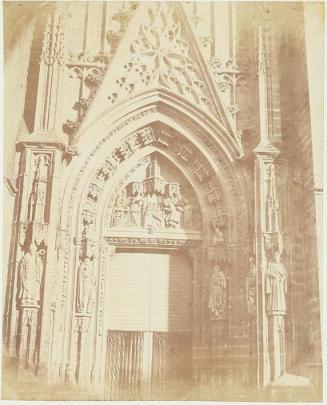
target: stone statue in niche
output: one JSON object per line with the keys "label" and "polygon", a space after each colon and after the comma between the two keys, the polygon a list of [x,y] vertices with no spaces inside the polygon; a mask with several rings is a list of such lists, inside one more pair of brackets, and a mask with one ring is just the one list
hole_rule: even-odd
{"label": "stone statue in niche", "polygon": [[40,154],[37,159],[37,165],[36,176],[35,178],[39,181],[47,181],[48,179],[48,174],[49,160],[50,160],[48,155],[42,154]]}
{"label": "stone statue in niche", "polygon": [[210,281],[209,292],[209,300],[208,307],[214,316],[219,319],[224,319],[226,314],[227,294],[227,282],[224,273],[220,268],[220,267],[217,263],[214,267],[214,271]]}
{"label": "stone statue in niche", "polygon": [[21,260],[18,267],[18,298],[21,305],[37,305],[40,300],[40,294],[41,284],[43,269],[43,262],[37,249],[36,245],[33,242]]}
{"label": "stone statue in niche", "polygon": [[273,255],[273,260],[269,263],[266,275],[266,287],[265,291],[267,296],[266,307],[267,312],[273,315],[284,315],[286,312],[286,304],[287,282],[287,277],[286,270],[284,265],[281,261],[281,253],[277,250]]}
{"label": "stone statue in niche", "polygon": [[50,160],[49,156],[44,154],[40,154],[37,158],[35,163],[36,169],[33,181],[32,190],[29,199],[28,216],[28,220],[35,220],[38,222],[44,222],[44,217],[46,201],[46,191],[47,185]]}
{"label": "stone statue in niche", "polygon": [[150,162],[146,170],[146,175],[144,181],[135,181],[128,184],[117,196],[112,213],[111,222],[111,227],[124,228],[144,228],[149,230],[154,229],[190,229],[199,228],[201,223],[194,207],[184,195],[180,184],[166,181],[161,175],[161,169],[158,161],[154,158]]}
{"label": "stone statue in niche", "polygon": [[222,230],[223,228],[222,224],[220,223],[221,221],[217,218],[213,218],[211,222],[211,243],[216,246],[225,242],[224,234]]}
{"label": "stone statue in niche", "polygon": [[95,302],[95,290],[96,280],[93,272],[91,260],[89,257],[85,257],[80,264],[78,268],[77,283],[76,309],[76,313],[92,314]]}
{"label": "stone statue in niche", "polygon": [[246,278],[246,303],[247,309],[250,314],[255,314],[256,308],[256,271],[255,258],[252,256],[250,256],[249,261],[249,267],[248,274]]}

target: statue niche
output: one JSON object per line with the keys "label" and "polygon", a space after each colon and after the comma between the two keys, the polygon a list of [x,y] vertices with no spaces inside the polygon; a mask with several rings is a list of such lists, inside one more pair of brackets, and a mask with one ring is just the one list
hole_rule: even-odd
{"label": "statue niche", "polygon": [[43,270],[43,264],[42,260],[35,244],[33,242],[29,248],[29,249],[24,255],[22,259],[20,260],[18,268],[18,300],[20,306],[38,306],[40,299],[41,282]]}
{"label": "statue niche", "polygon": [[156,229],[181,230],[197,230],[199,227],[199,221],[197,217],[197,211],[194,206],[184,194],[180,183],[166,181],[161,174],[161,168],[156,158],[152,158],[146,169],[145,178],[140,181],[133,181],[127,184],[118,194],[115,200],[110,223],[111,227],[116,228],[138,228],[151,230]]}
{"label": "statue niche", "polygon": [[28,207],[28,221],[35,221],[42,224],[45,220],[45,214],[47,191],[47,185],[49,173],[50,159],[48,155],[44,154],[41,154],[36,157],[35,162],[35,170],[31,193],[30,192]]}

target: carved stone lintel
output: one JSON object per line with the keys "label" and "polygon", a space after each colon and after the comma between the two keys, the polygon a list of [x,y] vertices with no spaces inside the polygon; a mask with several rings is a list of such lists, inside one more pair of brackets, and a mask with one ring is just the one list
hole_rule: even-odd
{"label": "carved stone lintel", "polygon": [[174,247],[178,248],[181,247],[196,247],[199,243],[199,239],[176,239],[148,237],[147,238],[143,237],[106,237],[106,239],[110,245],[127,246],[135,245],[142,246],[149,246]]}

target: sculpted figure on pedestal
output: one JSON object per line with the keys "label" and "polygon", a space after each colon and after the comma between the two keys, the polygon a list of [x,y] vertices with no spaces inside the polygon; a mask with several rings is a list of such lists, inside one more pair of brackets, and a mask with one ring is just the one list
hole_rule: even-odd
{"label": "sculpted figure on pedestal", "polygon": [[19,264],[18,271],[19,271],[18,284],[18,297],[20,301],[21,305],[28,304],[32,305],[36,305],[40,299],[40,290],[43,267],[43,263],[42,260],[37,252],[37,248],[33,242],[30,246],[29,251],[24,255]]}
{"label": "sculpted figure on pedestal", "polygon": [[92,313],[95,301],[95,289],[96,281],[93,272],[90,258],[86,257],[80,264],[78,270],[77,288],[76,307],[76,311],[79,313]]}
{"label": "sculpted figure on pedestal", "polygon": [[214,272],[211,279],[209,290],[209,302],[208,307],[213,315],[217,317],[223,318],[225,315],[226,306],[227,298],[227,282],[223,271],[221,270],[218,264],[214,266]]}
{"label": "sculpted figure on pedestal", "polygon": [[273,261],[269,263],[266,276],[266,290],[267,298],[266,309],[268,313],[275,314],[286,314],[286,304],[287,282],[287,277],[286,270],[284,265],[281,261],[281,253],[277,251],[273,255]]}

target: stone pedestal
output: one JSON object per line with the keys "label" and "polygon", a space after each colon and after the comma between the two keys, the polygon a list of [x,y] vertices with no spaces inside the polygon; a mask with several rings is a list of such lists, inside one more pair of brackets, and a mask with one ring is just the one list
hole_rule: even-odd
{"label": "stone pedestal", "polygon": [[284,319],[284,315],[276,314],[278,315],[270,314],[268,317],[268,330],[269,342],[268,344],[269,348],[270,368],[270,372],[271,380],[274,381],[278,380],[285,372],[285,340]]}
{"label": "stone pedestal", "polygon": [[39,306],[35,304],[26,305],[20,307],[19,312],[18,321],[17,346],[18,372],[22,369],[28,369],[37,366],[37,361],[38,361],[36,348],[37,336],[37,330],[38,316]]}
{"label": "stone pedestal", "polygon": [[313,393],[312,386],[310,386],[310,382],[307,378],[299,376],[289,374],[285,374],[277,380],[272,383],[268,386],[268,394],[266,399],[275,402],[288,401],[286,402],[301,401],[311,401],[313,397],[312,395]]}

